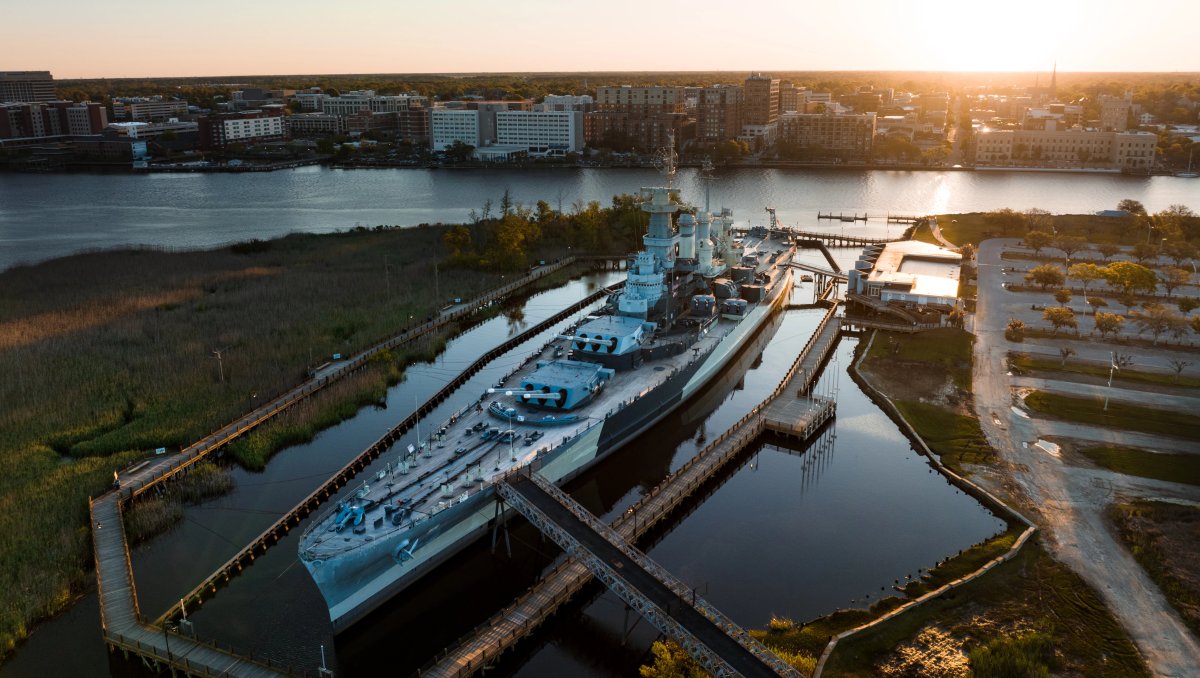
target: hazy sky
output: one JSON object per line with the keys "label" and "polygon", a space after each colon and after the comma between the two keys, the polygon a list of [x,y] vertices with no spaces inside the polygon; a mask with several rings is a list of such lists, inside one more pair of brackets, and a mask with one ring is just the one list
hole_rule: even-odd
{"label": "hazy sky", "polygon": [[1056,58],[1062,71],[1200,71],[1196,26],[1200,25],[1200,0],[1051,0],[1039,2],[985,2],[981,0],[788,0],[776,2],[715,0],[163,0],[52,0],[46,1],[0,0],[0,70],[51,70],[57,78],[255,74],[623,70],[1047,70]]}

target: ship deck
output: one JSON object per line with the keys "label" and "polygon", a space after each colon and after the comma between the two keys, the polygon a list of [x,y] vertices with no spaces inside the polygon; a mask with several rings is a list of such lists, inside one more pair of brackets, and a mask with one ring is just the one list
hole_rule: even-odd
{"label": "ship deck", "polygon": [[[553,451],[641,397],[696,360],[703,360],[725,336],[738,326],[739,322],[719,318],[700,339],[682,354],[646,362],[636,369],[618,371],[593,400],[566,413],[515,405],[516,398],[498,393],[485,394],[475,403],[462,410],[441,426],[430,429],[422,427],[421,435],[399,443],[397,452],[377,462],[364,480],[370,487],[365,498],[377,502],[362,518],[357,534],[352,526],[336,532],[333,527],[337,506],[314,523],[302,539],[301,555],[310,560],[336,558],[411,529],[423,521],[490,488],[493,479]],[[533,353],[494,388],[498,391],[519,387],[522,380],[536,370],[538,361],[553,360],[557,348],[566,356],[570,341],[556,338]],[[566,425],[540,425],[502,418],[489,413],[488,408],[494,401],[532,419],[543,414],[577,415],[578,419]],[[746,252],[757,248],[761,254],[787,250],[790,245],[776,241],[747,238],[744,242]],[[385,517],[384,504],[403,501],[410,514],[397,526]],[[481,441],[482,433],[490,429],[515,431],[513,442]],[[342,500],[351,503],[362,484],[349,486]],[[418,448],[423,441],[425,448],[412,455],[404,454],[409,443]],[[764,261],[756,269],[768,270],[782,261]],[[541,438],[528,443],[526,435],[541,433]],[[402,472],[401,458],[408,459],[407,472]],[[480,424],[483,430],[471,431]]]}

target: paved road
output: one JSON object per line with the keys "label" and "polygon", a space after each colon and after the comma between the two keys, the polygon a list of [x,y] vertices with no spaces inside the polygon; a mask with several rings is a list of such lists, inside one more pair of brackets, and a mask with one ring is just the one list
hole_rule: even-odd
{"label": "paved road", "polygon": [[[1005,240],[986,240],[979,249],[979,299],[973,325],[977,340],[974,347],[974,401],[984,433],[1006,463],[1004,469],[1035,509],[1052,553],[1094,586],[1142,653],[1154,675],[1180,678],[1200,674],[1200,647],[1153,582],[1111,532],[1103,512],[1110,503],[1120,497],[1168,497],[1194,501],[1200,498],[1198,488],[1153,482],[1064,465],[1061,459],[1028,444],[1040,437],[1039,422],[1013,413],[1012,377],[1007,373],[1005,357],[1010,350],[1028,351],[1030,346],[1006,341],[1003,330],[1009,318],[1003,295],[1011,294],[1001,289],[1000,252]],[[991,474],[980,474],[979,480],[993,490],[1004,493],[1003,479],[995,480]],[[1080,353],[1092,353],[1092,347],[1078,342],[1072,344]]]}

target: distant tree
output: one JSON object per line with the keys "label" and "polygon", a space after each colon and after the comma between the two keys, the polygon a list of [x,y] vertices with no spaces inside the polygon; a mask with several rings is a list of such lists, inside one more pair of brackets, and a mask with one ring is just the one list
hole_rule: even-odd
{"label": "distant tree", "polygon": [[1147,212],[1143,204],[1139,201],[1131,199],[1123,199],[1117,204],[1117,209],[1128,213],[1132,215],[1145,215]]}
{"label": "distant tree", "polygon": [[1109,285],[1120,291],[1122,295],[1130,295],[1136,291],[1144,291],[1151,294],[1156,288],[1158,283],[1156,274],[1150,269],[1132,262],[1119,261],[1107,265],[1103,269],[1105,278]]}
{"label": "distant tree", "polygon": [[1107,301],[1102,297],[1094,296],[1086,299],[1088,305],[1092,307],[1094,316],[1098,308],[1108,307]]}
{"label": "distant tree", "polygon": [[1159,337],[1165,332],[1169,332],[1182,325],[1186,325],[1186,322],[1180,314],[1157,303],[1149,303],[1142,309],[1136,309],[1131,312],[1132,319],[1139,329],[1139,334],[1148,333],[1154,338],[1152,343],[1156,345]]}
{"label": "distant tree", "polygon": [[1110,334],[1115,334],[1119,333],[1124,323],[1124,317],[1118,314],[1103,312],[1098,312],[1093,315],[1094,330],[1100,334],[1102,338],[1106,338]]}
{"label": "distant tree", "polygon": [[1055,334],[1062,328],[1066,328],[1077,329],[1077,321],[1074,313],[1070,308],[1064,307],[1049,307],[1044,310],[1043,317],[1052,327]]}
{"label": "distant tree", "polygon": [[1192,275],[1191,271],[1182,268],[1174,267],[1169,267],[1161,272],[1161,283],[1165,290],[1169,298],[1174,289],[1190,284]]}
{"label": "distant tree", "polygon": [[956,306],[948,313],[947,318],[950,325],[954,327],[962,328],[965,320],[965,313],[961,307]]}
{"label": "distant tree", "polygon": [[1066,305],[1072,299],[1072,292],[1068,289],[1064,288],[1055,292],[1054,297],[1057,302],[1062,305]]}
{"label": "distant tree", "polygon": [[472,248],[472,239],[470,230],[463,226],[459,225],[447,231],[443,236],[443,240],[445,245],[453,257],[457,257],[469,252]]}
{"label": "distant tree", "polygon": [[1051,234],[1043,231],[1031,231],[1024,236],[1024,244],[1034,250],[1035,255],[1039,255],[1041,250],[1049,246],[1052,242],[1054,238]]}
{"label": "distant tree", "polygon": [[1042,264],[1031,269],[1026,273],[1025,280],[1039,285],[1043,291],[1052,286],[1061,286],[1065,280],[1064,272],[1057,266],[1050,264]]}
{"label": "distant tree", "polygon": [[1072,356],[1076,355],[1076,350],[1069,346],[1060,347],[1061,365],[1065,366],[1067,359]]}
{"label": "distant tree", "polygon": [[1172,259],[1177,266],[1181,266],[1184,262],[1197,257],[1197,248],[1189,242],[1178,240],[1167,243],[1163,251],[1165,255]]}
{"label": "distant tree", "polygon": [[513,206],[513,202],[511,198],[510,190],[506,188],[502,196],[500,204],[501,214],[501,218],[507,217],[512,212]]}
{"label": "distant tree", "polygon": [[1007,324],[1005,332],[1005,337],[1010,340],[1019,342],[1023,340],[1026,327],[1025,322],[1017,318],[1010,318]]}
{"label": "distant tree", "polygon": [[1086,238],[1081,236],[1069,235],[1060,235],[1053,240],[1053,247],[1063,252],[1068,263],[1076,253],[1089,249],[1089,244]]}
{"label": "distant tree", "polygon": [[1178,382],[1178,379],[1182,371],[1193,364],[1193,362],[1180,359],[1172,359],[1168,361],[1175,374],[1173,381]]}
{"label": "distant tree", "polygon": [[1112,243],[1102,243],[1097,245],[1095,249],[1100,253],[1105,262],[1109,261],[1111,257],[1120,252],[1121,248],[1117,245]]}
{"label": "distant tree", "polygon": [[471,158],[475,150],[475,146],[459,141],[455,141],[444,150],[445,155],[454,162],[463,162]]}
{"label": "distant tree", "polygon": [[1006,236],[1012,231],[1019,230],[1020,227],[1025,224],[1025,216],[1011,209],[1006,208],[986,214],[984,218],[986,222],[1000,229],[1002,234]]}
{"label": "distant tree", "polygon": [[1158,258],[1159,252],[1159,248],[1155,245],[1148,242],[1139,242],[1133,246],[1131,253],[1134,259],[1139,263],[1145,263],[1146,260]]}
{"label": "distant tree", "polygon": [[1200,315],[1190,317],[1189,322],[1191,328],[1195,333],[1200,334]]}
{"label": "distant tree", "polygon": [[1090,284],[1104,278],[1103,269],[1099,266],[1092,263],[1078,263],[1070,266],[1068,270],[1068,276],[1080,281],[1083,287],[1085,295]]}
{"label": "distant tree", "polygon": [[1176,303],[1181,313],[1186,315],[1196,308],[1200,307],[1200,299],[1193,297],[1183,297],[1178,299]]}
{"label": "distant tree", "polygon": [[1118,295],[1118,302],[1126,308],[1127,315],[1135,305],[1136,307],[1138,299],[1132,292],[1128,293],[1122,293]]}
{"label": "distant tree", "polygon": [[1046,210],[1038,208],[1029,208],[1024,213],[1024,220],[1029,230],[1048,231],[1052,231],[1054,226],[1053,216]]}

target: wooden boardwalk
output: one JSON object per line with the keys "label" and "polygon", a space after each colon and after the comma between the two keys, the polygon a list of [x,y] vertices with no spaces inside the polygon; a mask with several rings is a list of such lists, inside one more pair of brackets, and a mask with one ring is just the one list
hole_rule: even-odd
{"label": "wooden boardwalk", "polygon": [[[610,525],[614,531],[631,544],[667,517],[701,485],[716,475],[768,427],[768,410],[774,402],[799,400],[795,394],[810,391],[819,373],[816,368],[827,358],[838,338],[839,325],[834,318],[840,304],[835,300],[775,390],[763,401],[627,510]],[[564,558],[524,594],[431,661],[419,674],[423,676],[451,677],[471,675],[493,665],[500,656],[537,628],[594,579],[587,567],[571,558]],[[829,402],[824,409],[822,423],[833,416],[835,403]]]}
{"label": "wooden boardwalk", "polygon": [[[524,286],[575,262],[574,256],[539,268],[522,278],[467,303],[440,312],[436,318],[371,347],[346,361],[319,369],[309,380],[173,455],[161,457],[134,465],[117,476],[117,487],[89,503],[102,631],[109,649],[135,654],[152,666],[191,676],[261,676],[298,675],[291,668],[275,665],[269,660],[260,662],[169,629],[164,615],[156,626],[144,623],[138,604],[131,558],[122,523],[122,504],[190,467],[221,447],[341,377],[359,369],[376,353],[419,339],[447,325],[467,317]],[[295,509],[239,554],[252,554],[255,548],[265,548],[268,539],[278,540],[289,528]],[[313,505],[307,498],[301,507]]]}

